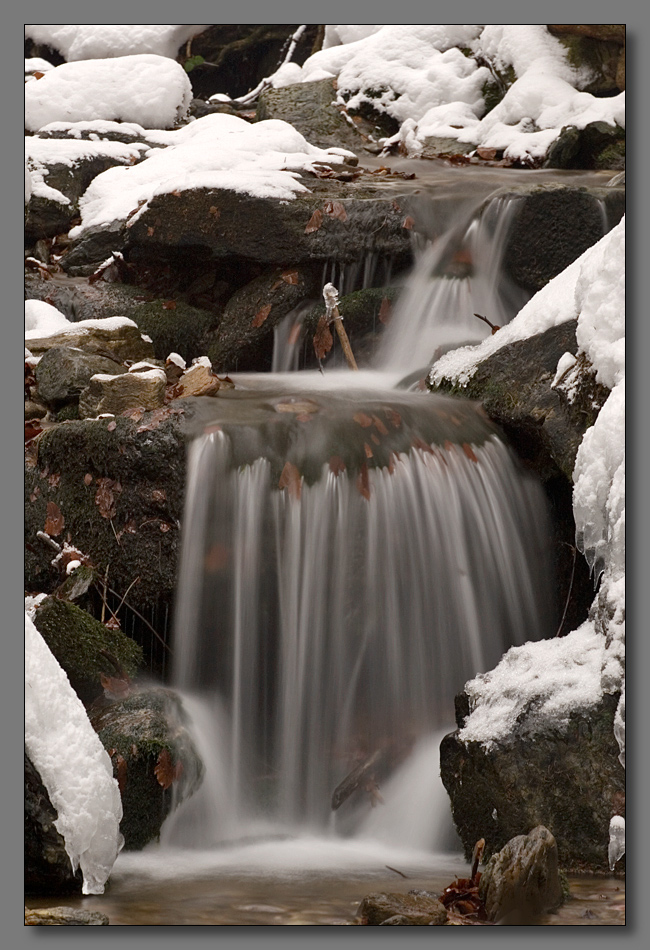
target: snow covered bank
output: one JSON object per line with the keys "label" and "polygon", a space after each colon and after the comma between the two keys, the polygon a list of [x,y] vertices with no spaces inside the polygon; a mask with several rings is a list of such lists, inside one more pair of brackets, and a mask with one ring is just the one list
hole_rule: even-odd
{"label": "snow covered bank", "polygon": [[280,120],[266,120],[252,125],[236,116],[213,113],[174,131],[157,133],[156,140],[168,146],[154,151],[137,166],[112,168],[96,177],[80,200],[82,223],[70,231],[70,238],[78,238],[86,229],[129,218],[128,226],[135,223],[155,195],[200,188],[224,189],[254,196],[289,200],[299,193],[308,193],[309,189],[298,180],[300,171],[312,171],[319,165],[341,165],[350,154],[341,149],[321,149],[311,145],[289,124]]}
{"label": "snow covered bank", "polygon": [[[384,26],[327,26],[322,50],[308,58],[302,68],[292,63],[273,78],[276,86],[336,77],[338,102],[357,109],[365,105],[391,116],[401,125],[398,134],[386,142],[401,142],[411,154],[420,154],[428,137],[456,139],[459,144],[504,149],[504,157],[527,163],[541,160],[564,126],[582,128],[596,120],[625,128],[625,93],[602,99],[583,91],[594,77],[590,67],[575,68],[569,62],[567,48],[542,25],[388,25]],[[490,111],[486,100],[498,86],[500,100]]]}
{"label": "snow covered bank", "polygon": [[192,98],[192,89],[187,73],[179,64],[168,58],[152,54],[141,54],[104,59],[96,59],[63,64],[46,72],[39,80],[25,84],[25,129],[33,132],[54,121],[117,120],[137,123],[145,127],[162,129],[170,128],[186,115]]}
{"label": "snow covered bank", "polygon": [[180,46],[205,29],[204,25],[162,25],[158,24],[136,25],[39,25],[25,25],[25,36],[37,44],[46,45],[56,50],[69,62],[149,53],[174,59],[177,55]]}
{"label": "snow covered bank", "polygon": [[25,614],[25,742],[28,755],[40,775],[58,815],[55,825],[65,842],[65,847],[74,871],[78,866],[83,871],[83,894],[101,894],[123,842],[119,829],[122,812],[121,797],[109,757],[90,723],[83,705],[70,685],[67,677],[28,615]]}

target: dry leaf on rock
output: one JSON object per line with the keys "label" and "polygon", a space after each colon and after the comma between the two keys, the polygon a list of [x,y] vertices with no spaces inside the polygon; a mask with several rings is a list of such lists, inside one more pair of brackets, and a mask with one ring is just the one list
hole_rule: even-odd
{"label": "dry leaf on rock", "polygon": [[107,519],[114,518],[116,511],[116,501],[115,494],[119,495],[122,490],[121,484],[116,480],[105,477],[97,479],[98,487],[95,497],[95,503],[98,507],[101,516]]}
{"label": "dry leaf on rock", "polygon": [[59,508],[54,502],[49,501],[47,504],[46,517],[44,528],[45,533],[52,537],[56,537],[62,532],[65,522],[64,517]]}
{"label": "dry leaf on rock", "polygon": [[320,318],[313,339],[313,344],[316,357],[320,360],[326,356],[332,348],[333,342],[333,337],[329,328],[327,317],[324,313]]}
{"label": "dry leaf on rock", "polygon": [[252,326],[256,328],[260,327],[265,321],[269,315],[272,307],[271,303],[260,308],[260,309],[255,316],[252,322]]}
{"label": "dry leaf on rock", "polygon": [[287,488],[290,495],[299,500],[301,493],[301,485],[302,481],[300,473],[296,466],[287,460],[282,471],[278,485],[279,489]]}

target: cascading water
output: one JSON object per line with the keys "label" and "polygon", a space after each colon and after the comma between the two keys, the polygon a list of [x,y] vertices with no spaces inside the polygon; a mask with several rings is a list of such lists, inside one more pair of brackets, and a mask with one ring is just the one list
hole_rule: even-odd
{"label": "cascading water", "polygon": [[[198,801],[171,821],[164,834],[167,842],[207,845],[261,831],[324,831],[331,826],[331,793],[358,766],[374,756],[375,766],[335,813],[333,825],[346,834],[374,834],[363,822],[385,781],[402,765],[411,769],[435,731],[453,722],[453,696],[468,678],[494,665],[508,646],[547,634],[549,595],[546,587],[544,506],[538,485],[523,474],[491,426],[473,404],[421,394],[358,390],[352,397],[337,391],[288,392],[236,391],[210,403],[215,420],[191,446],[181,574],[176,619],[176,686],[224,706],[218,717],[216,780],[203,782],[208,809],[201,813]],[[383,838],[404,844],[399,805],[385,811]],[[422,845],[422,827],[411,843]]]}

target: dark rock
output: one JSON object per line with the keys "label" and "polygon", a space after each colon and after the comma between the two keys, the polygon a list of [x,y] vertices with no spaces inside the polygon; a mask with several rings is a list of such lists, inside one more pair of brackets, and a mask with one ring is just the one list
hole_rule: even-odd
{"label": "dark rock", "polygon": [[519,204],[506,238],[503,261],[504,271],[514,282],[532,293],[537,291],[568,266],[620,221],[625,209],[625,193],[616,189],[607,188],[586,190],[558,185],[538,186],[527,194],[519,193],[523,199]]}
{"label": "dark rock", "polygon": [[625,772],[618,759],[619,748],[613,733],[613,721],[619,695],[605,695],[598,706],[572,712],[564,726],[551,726],[527,735],[525,718],[518,726],[516,732],[490,750],[477,742],[462,742],[454,732],[443,738],[440,750],[441,779],[450,797],[453,818],[469,861],[476,841],[485,837],[487,856],[502,848],[512,838],[542,824],[551,832],[557,843],[560,867],[569,872],[606,871],[610,819],[625,788]]}
{"label": "dark rock", "polygon": [[81,700],[87,705],[103,692],[100,675],[116,676],[116,668],[100,651],[108,651],[117,661],[129,676],[133,676],[142,662],[142,648],[119,630],[111,630],[74,604],[54,597],[48,597],[35,609],[34,624],[70,680],[71,685]]}
{"label": "dark rock", "polygon": [[91,722],[111,759],[122,797],[123,817],[119,828],[124,837],[126,849],[139,850],[149,842],[158,838],[161,826],[174,805],[191,795],[202,783],[204,768],[187,729],[187,718],[179,698],[171,690],[156,688],[137,692],[125,699],[103,706],[99,704],[89,712]]}
{"label": "dark rock", "polygon": [[37,381],[39,396],[46,402],[55,406],[76,399],[88,384],[92,376],[99,373],[103,374],[118,375],[126,371],[124,366],[102,356],[89,354],[78,348],[61,346],[52,348],[45,353],[35,368],[34,374]]}
{"label": "dark rock", "polygon": [[109,925],[109,918],[102,913],[73,908],[64,906],[39,909],[31,909],[25,908],[25,926],[58,926]]}
{"label": "dark rock", "polygon": [[231,297],[226,305],[217,330],[209,334],[212,341],[208,353],[215,372],[225,372],[231,370],[270,369],[272,355],[273,329],[285,315],[301,301],[315,293],[317,276],[314,270],[307,266],[284,270],[274,269],[267,271],[239,290]]}
{"label": "dark rock", "polygon": [[[52,591],[61,581],[59,570],[51,564],[54,553],[35,536],[45,527],[47,502],[54,501],[65,519],[64,535],[87,555],[102,575],[110,564],[109,584],[121,597],[136,578],[140,578],[127,595],[128,604],[141,611],[163,601],[169,606],[175,588],[185,476],[185,445],[181,410],[166,409],[144,414],[140,422],[127,418],[69,421],[48,429],[39,437],[37,458],[28,452],[26,475],[26,590]],[[114,512],[103,503],[101,514],[97,495],[102,485],[112,489]]]}
{"label": "dark rock", "polygon": [[360,260],[370,251],[383,255],[410,253],[411,230],[403,225],[408,216],[414,216],[417,230],[417,215],[411,215],[412,197],[387,192],[363,177],[356,183],[306,177],[304,181],[311,193],[286,201],[256,197],[227,190],[207,189],[187,189],[178,195],[162,194],[154,197],[132,227],[127,228],[124,221],[116,221],[105,227],[88,228],[71,246],[60,264],[71,274],[84,272],[100,263],[115,249],[128,249],[129,256],[140,250],[164,254],[166,248],[215,259],[233,257],[280,265],[329,260],[351,261]]}
{"label": "dark rock", "polygon": [[226,102],[210,102],[195,98],[190,103],[189,115],[197,119],[208,115],[217,113],[235,115],[239,114],[238,110]]}
{"label": "dark rock", "polygon": [[485,904],[488,919],[505,924],[531,924],[538,915],[556,909],[562,903],[563,897],[558,868],[558,849],[553,835],[540,824],[528,834],[514,837],[497,854],[493,854],[481,875],[478,894]]}
{"label": "dark rock", "polygon": [[552,388],[558,362],[565,352],[577,354],[576,332],[577,320],[571,320],[531,337],[506,345],[479,363],[476,371],[465,388],[445,380],[435,389],[481,401],[488,416],[504,430],[514,445],[519,456],[545,481],[561,473],[571,482],[577,451],[587,428],[593,424],[610,391],[596,382],[594,372],[583,356],[580,363],[582,369],[572,402],[560,387]]}
{"label": "dark rock", "polygon": [[592,122],[583,129],[569,126],[563,128],[558,139],[551,146],[542,165],[547,168],[558,168],[620,170],[625,169],[625,130],[604,122]]}
{"label": "dark rock", "polygon": [[620,42],[611,38],[611,34],[605,34],[606,38],[582,33],[558,34],[560,41],[567,51],[567,57],[571,65],[583,75],[587,73],[590,78],[579,86],[580,90],[599,97],[616,95],[620,90],[617,81],[617,68],[621,47]]}
{"label": "dark rock", "polygon": [[161,409],[164,403],[166,388],[166,376],[163,370],[155,370],[151,372],[130,372],[119,375],[99,375],[92,378],[82,393],[79,400],[79,418],[94,418],[101,414],[108,413],[119,415],[128,410],[140,407],[144,410]]}
{"label": "dark rock", "polygon": [[357,911],[357,918],[364,918],[369,926],[385,924],[394,925],[445,925],[447,920],[447,913],[444,907],[437,898],[397,893],[375,893],[364,897]]}
{"label": "dark rock", "polygon": [[24,868],[26,893],[36,895],[81,894],[83,879],[80,868],[74,874],[65,847],[64,839],[55,826],[58,814],[51,802],[38,772],[25,751],[25,853]]}
{"label": "dark rock", "polygon": [[558,36],[567,35],[584,36],[604,41],[614,42],[619,46],[625,44],[626,31],[625,24],[617,24],[613,25],[601,24],[589,24],[583,25],[562,24],[558,25],[548,25],[547,28],[551,34]]}
{"label": "dark rock", "polygon": [[312,144],[322,148],[335,147],[357,151],[363,147],[365,139],[345,116],[341,108],[335,104],[336,92],[333,79],[325,79],[314,82],[298,83],[281,88],[267,90],[260,97],[257,108],[256,120],[281,119],[291,124]]}

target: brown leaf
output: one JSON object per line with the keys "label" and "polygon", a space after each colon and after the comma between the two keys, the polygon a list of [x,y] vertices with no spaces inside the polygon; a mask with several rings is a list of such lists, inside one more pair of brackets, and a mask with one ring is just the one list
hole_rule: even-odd
{"label": "brown leaf", "polygon": [[292,497],[299,499],[301,495],[301,478],[299,470],[291,462],[287,461],[283,469],[279,481],[278,486],[281,490],[286,487]]}
{"label": "brown leaf", "polygon": [[101,672],[100,675],[100,681],[105,694],[110,694],[110,698],[126,698],[130,692],[130,680],[126,677],[117,677],[109,676]]}
{"label": "brown leaf", "polygon": [[159,525],[160,531],[164,533],[168,532],[169,531],[171,526],[168,523],[161,521]]}
{"label": "brown leaf", "polygon": [[370,427],[373,423],[373,419],[366,414],[360,411],[353,416],[353,420],[357,423],[364,428]]}
{"label": "brown leaf", "polygon": [[478,462],[478,459],[472,448],[472,446],[467,443],[463,443],[462,447],[465,454],[469,459],[475,462]]}
{"label": "brown leaf", "polygon": [[25,434],[24,440],[27,444],[34,439],[34,438],[42,432],[42,427],[37,419],[25,421],[25,427],[24,425]]}
{"label": "brown leaf", "polygon": [[174,310],[178,307],[176,301],[172,299],[173,300],[164,301],[162,304],[162,308],[166,310]]}
{"label": "brown leaf", "polygon": [[154,235],[154,229],[152,226],[148,226],[147,229],[147,235],[150,237]]}
{"label": "brown leaf", "polygon": [[392,315],[391,310],[391,303],[388,297],[383,297],[380,307],[378,317],[379,321],[384,325],[387,325],[390,321]]}
{"label": "brown leaf", "polygon": [[318,230],[321,226],[323,219],[323,215],[320,209],[316,209],[313,213],[310,219],[305,228],[305,233],[307,234],[312,233]]}
{"label": "brown leaf", "polygon": [[388,430],[383,422],[380,418],[373,414],[372,420],[374,425],[382,435],[388,435]]}
{"label": "brown leaf", "polygon": [[417,436],[412,439],[412,446],[421,450],[429,454],[433,454],[433,450],[430,444],[429,444],[420,437]]}
{"label": "brown leaf", "polygon": [[285,282],[290,285],[297,285],[299,281],[299,276],[297,270],[289,270],[291,271],[286,271],[281,274],[281,279]]}
{"label": "brown leaf", "polygon": [[53,502],[49,501],[47,504],[46,517],[44,528],[44,532],[52,537],[58,536],[62,531],[65,523],[64,518],[58,506]]}
{"label": "brown leaf", "polygon": [[122,489],[119,481],[111,479],[107,477],[96,479],[99,485],[95,497],[95,504],[98,506],[100,515],[106,519],[110,519],[114,517],[116,512],[116,503],[115,494],[121,493]]}
{"label": "brown leaf", "polygon": [[116,776],[120,793],[123,794],[126,787],[127,769],[127,763],[121,754],[117,753],[115,758]]}
{"label": "brown leaf", "polygon": [[449,440],[445,440],[444,445],[445,450],[449,451],[453,450],[454,446],[452,442]]}
{"label": "brown leaf", "polygon": [[372,458],[373,456],[373,452],[370,446],[368,443],[364,443],[364,450],[367,457],[368,458]]}
{"label": "brown leaf", "polygon": [[271,304],[268,304],[259,309],[252,322],[252,326],[256,328],[260,327],[268,317],[270,313],[272,306]]}
{"label": "brown leaf", "polygon": [[399,413],[395,410],[389,407],[384,407],[384,412],[387,418],[392,425],[396,428],[401,428],[401,417]]}
{"label": "brown leaf", "polygon": [[329,328],[327,317],[324,313],[320,318],[313,339],[313,344],[316,357],[320,360],[324,358],[331,349],[333,345],[333,337]]}
{"label": "brown leaf", "polygon": [[117,424],[115,420],[113,420],[109,422],[107,427],[107,431],[111,432],[115,430],[117,426]]}
{"label": "brown leaf", "polygon": [[163,748],[159,754],[154,771],[158,782],[164,790],[168,788],[181,776],[183,769],[180,759],[174,766],[168,748]]}
{"label": "brown leaf", "polygon": [[152,499],[158,502],[162,502],[166,501],[166,493],[164,489],[154,489],[152,492]]}
{"label": "brown leaf", "polygon": [[372,434],[371,432],[371,439],[375,444],[376,445],[380,445],[380,440],[378,436],[373,432]]}
{"label": "brown leaf", "polygon": [[211,206],[209,209],[209,214],[213,216],[216,221],[220,216],[221,212],[219,208],[215,206]]}
{"label": "brown leaf", "polygon": [[477,156],[484,160],[493,160],[496,158],[497,150],[496,148],[480,147],[476,151]]}
{"label": "brown leaf", "polygon": [[402,223],[402,227],[409,230],[413,228],[415,222],[413,216],[407,216]]}
{"label": "brown leaf", "polygon": [[37,499],[41,492],[39,486],[36,486],[33,492],[29,495],[30,501],[32,503]]}
{"label": "brown leaf", "polygon": [[48,483],[51,488],[57,488],[59,484],[61,476],[59,473],[54,473],[48,477]]}
{"label": "brown leaf", "polygon": [[84,483],[86,486],[90,486],[93,480],[93,476],[89,473],[87,473],[84,477]]}
{"label": "brown leaf", "polygon": [[341,202],[337,201],[326,201],[323,207],[324,213],[340,220],[343,222],[347,220],[347,214],[345,208]]}
{"label": "brown leaf", "polygon": [[144,413],[144,409],[140,407],[134,407],[123,411],[121,415],[126,418],[132,419],[136,422],[139,422],[143,417]]}
{"label": "brown leaf", "polygon": [[341,473],[346,470],[346,466],[344,461],[338,456],[332,456],[329,461],[329,468],[332,473],[338,476]]}
{"label": "brown leaf", "polygon": [[181,195],[181,191],[178,189],[175,190],[171,192],[171,194],[177,197],[180,197]]}
{"label": "brown leaf", "polygon": [[370,491],[368,467],[366,462],[364,462],[361,467],[356,483],[359,493],[368,501],[370,497]]}

